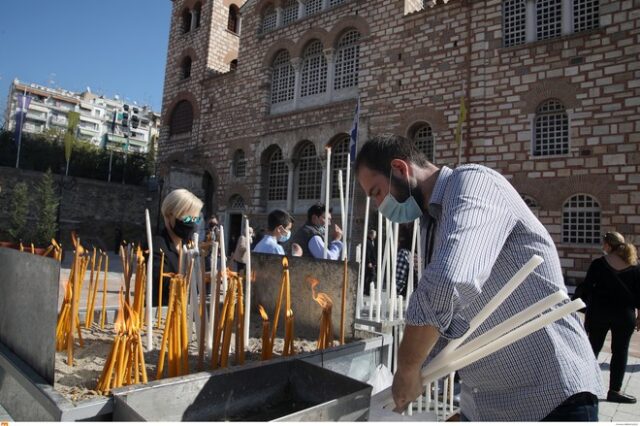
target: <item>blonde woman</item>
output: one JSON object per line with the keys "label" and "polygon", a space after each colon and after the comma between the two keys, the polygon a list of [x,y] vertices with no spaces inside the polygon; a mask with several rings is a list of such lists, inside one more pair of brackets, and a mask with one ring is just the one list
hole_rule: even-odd
{"label": "blonde woman", "polygon": [[607,400],[618,403],[635,403],[637,398],[620,392],[627,363],[629,343],[634,330],[640,330],[640,272],[636,248],[631,244],[618,232],[609,232],[603,236],[603,249],[606,254],[592,262],[582,287],[582,297],[588,304],[585,320],[585,326],[596,358],[603,346],[607,333],[611,329],[612,337],[610,375],[610,382]]}
{"label": "blonde woman", "polygon": [[[164,221],[164,228],[160,235],[155,236],[153,242],[154,255],[153,272],[153,307],[158,305],[160,263],[164,252],[164,273],[178,273],[179,247],[192,239],[194,233],[197,229],[201,218],[202,201],[186,189],[177,189],[168,194],[162,203],[161,211]],[[162,305],[167,306],[169,295],[169,278],[163,278],[163,286]]]}

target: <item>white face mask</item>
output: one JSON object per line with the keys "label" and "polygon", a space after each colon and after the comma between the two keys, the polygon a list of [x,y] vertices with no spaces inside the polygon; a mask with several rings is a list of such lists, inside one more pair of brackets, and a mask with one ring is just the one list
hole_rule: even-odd
{"label": "white face mask", "polygon": [[391,175],[390,173],[389,186],[389,192],[381,204],[378,209],[382,215],[391,221],[397,223],[409,223],[422,216],[422,210],[411,193],[411,189],[409,181],[408,182],[410,195],[403,203],[398,202],[390,192],[391,186]]}

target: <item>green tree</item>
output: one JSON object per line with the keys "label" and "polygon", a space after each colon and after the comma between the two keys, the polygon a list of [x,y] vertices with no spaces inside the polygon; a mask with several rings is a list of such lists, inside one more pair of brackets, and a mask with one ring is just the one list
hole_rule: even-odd
{"label": "green tree", "polygon": [[68,127],[64,137],[65,156],[66,164],[66,170],[65,174],[68,175],[69,170],[69,166],[71,154],[73,148],[77,143],[75,135],[76,135],[76,131],[80,117],[80,113],[72,111],[68,113]]}
{"label": "green tree", "polygon": [[55,192],[54,182],[52,174],[50,169],[48,169],[37,188],[37,200],[39,207],[39,214],[36,229],[35,242],[41,246],[47,245],[56,234],[58,228],[57,219],[57,211],[59,203],[59,199]]}
{"label": "green tree", "polygon": [[8,232],[13,241],[17,243],[22,239],[27,239],[25,235],[27,220],[28,206],[29,202],[28,197],[28,189],[25,182],[20,182],[14,185],[11,202],[11,223]]}
{"label": "green tree", "polygon": [[156,145],[157,136],[153,135],[150,139],[148,147],[148,151],[146,157],[146,171],[148,176],[154,176],[156,168],[155,169],[156,161],[156,150],[155,143]]}

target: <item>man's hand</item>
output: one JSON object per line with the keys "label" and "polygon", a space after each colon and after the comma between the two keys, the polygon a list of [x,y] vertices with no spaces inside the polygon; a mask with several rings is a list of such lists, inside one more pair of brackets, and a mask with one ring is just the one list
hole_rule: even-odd
{"label": "man's hand", "polygon": [[420,369],[400,369],[395,373],[392,387],[392,391],[395,405],[394,411],[401,413],[406,410],[407,406],[417,398],[421,394],[422,386],[421,374]]}
{"label": "man's hand", "polygon": [[332,240],[335,241],[337,240],[338,241],[342,239],[343,232],[340,227],[336,224],[333,225],[332,234]]}

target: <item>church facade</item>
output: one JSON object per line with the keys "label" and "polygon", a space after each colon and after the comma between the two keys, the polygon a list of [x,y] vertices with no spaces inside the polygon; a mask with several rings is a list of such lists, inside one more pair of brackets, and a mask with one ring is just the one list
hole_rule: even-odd
{"label": "church facade", "polygon": [[[176,187],[186,187],[204,199],[206,214],[217,213],[232,234],[238,234],[241,215],[247,215],[255,229],[265,226],[267,213],[277,207],[292,212],[301,226],[308,206],[324,199],[326,181],[326,148],[330,146],[334,218],[340,223],[337,170],[346,168],[349,135],[359,99],[359,144],[374,134],[393,133],[408,137],[438,166],[472,162],[495,168],[509,179],[548,230],[557,245],[567,279],[580,279],[600,249],[602,233],[614,229],[640,243],[640,0],[425,0],[174,0],[165,79],[159,157],[165,192]],[[353,240],[361,241],[364,212],[364,193],[355,185]],[[461,141],[455,142],[463,98],[467,112],[460,122]]]}

